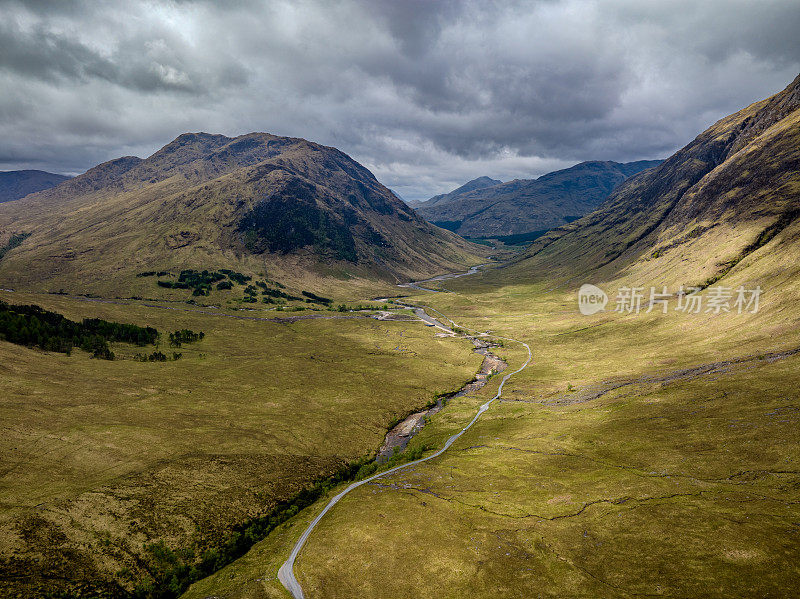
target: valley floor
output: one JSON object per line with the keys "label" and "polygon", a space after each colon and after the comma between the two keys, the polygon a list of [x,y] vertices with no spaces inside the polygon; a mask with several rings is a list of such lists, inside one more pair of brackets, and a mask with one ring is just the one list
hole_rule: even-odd
{"label": "valley floor", "polygon": [[204,556],[210,560],[236,535],[234,529],[267,515],[314,482],[376,452],[391,424],[434,401],[435,394],[457,389],[479,369],[482,360],[468,340],[438,337],[417,321],[380,321],[361,313],[303,312],[289,318],[274,311],[204,310],[182,302],[96,301],[59,295],[2,292],[1,298],[14,304],[33,303],[76,320],[89,317],[153,326],[163,333],[185,328],[206,333],[203,341],[182,347],[179,361],[141,363],[131,358],[140,348],[114,343],[115,361],[97,360],[76,349],[70,357],[0,342],[0,416],[6,424],[0,446],[0,593],[4,596],[39,596],[51,591],[69,591],[81,596],[118,593],[116,583],[129,590]]}
{"label": "valley floor", "polygon": [[[800,582],[800,468],[800,398],[800,337],[790,295],[775,293],[758,315],[719,314],[603,314],[590,318],[579,315],[573,295],[548,283],[491,285],[477,278],[443,283],[454,293],[420,293],[412,299],[437,309],[463,327],[524,340],[533,350],[533,364],[508,381],[502,397],[448,451],[435,459],[363,485],[341,501],[322,519],[300,554],[295,571],[307,597],[466,597],[793,596]],[[237,562],[193,586],[185,597],[289,597],[276,578],[277,570],[308,523],[328,500],[324,499],[279,528]],[[411,442],[410,447],[441,447],[449,436],[462,428],[497,390],[496,381],[475,394],[454,400]],[[525,360],[524,352],[509,344],[500,351],[513,371]]]}

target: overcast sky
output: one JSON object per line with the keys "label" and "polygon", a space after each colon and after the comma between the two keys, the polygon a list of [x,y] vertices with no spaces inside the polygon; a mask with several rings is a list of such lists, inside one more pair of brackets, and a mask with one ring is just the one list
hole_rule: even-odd
{"label": "overcast sky", "polygon": [[529,178],[585,160],[632,160],[666,157],[720,117],[782,89],[800,72],[800,1],[735,0],[483,1],[472,2],[407,0],[319,1],[229,1],[121,2],[54,0],[19,2],[0,0],[0,169],[34,168],[74,174],[121,155],[147,156],[183,132],[203,131],[233,135],[256,131],[301,137],[340,148],[371,169],[381,181],[408,199],[428,198],[482,174],[501,179]]}

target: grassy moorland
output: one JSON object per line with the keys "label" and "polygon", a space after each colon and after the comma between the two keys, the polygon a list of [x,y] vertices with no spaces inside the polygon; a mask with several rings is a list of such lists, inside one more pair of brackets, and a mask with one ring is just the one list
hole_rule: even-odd
{"label": "grassy moorland", "polygon": [[114,589],[116,583],[129,590],[184,562],[191,565],[229,542],[234,528],[267,514],[310,484],[377,450],[390,423],[429,402],[435,392],[458,388],[481,364],[468,341],[439,338],[417,322],[383,322],[349,313],[316,312],[322,319],[270,322],[255,318],[291,317],[272,310],[241,311],[202,309],[181,303],[159,302],[163,309],[136,302],[110,303],[56,295],[2,293],[2,299],[15,304],[34,303],[77,321],[88,316],[155,327],[162,333],[161,349],[166,349],[166,333],[183,328],[206,333],[201,341],[181,346],[182,359],[160,363],[134,362],[137,346],[111,342],[116,360],[97,360],[78,350],[67,356],[0,342],[0,413],[7,426],[0,442],[2,459],[0,541],[3,596],[32,596],[57,588],[85,595]]}
{"label": "grassy moorland", "polygon": [[[563,285],[525,282],[525,276],[497,286],[495,277],[511,277],[501,271],[445,283],[455,293],[421,294],[416,299],[440,310],[461,325],[529,342],[534,351],[534,364],[507,383],[504,396],[449,452],[436,460],[362,487],[343,500],[315,530],[298,560],[296,572],[308,597],[519,597],[542,596],[625,597],[638,594],[677,596],[790,596],[799,582],[797,529],[800,475],[793,460],[800,450],[796,388],[800,382],[800,344],[795,277],[772,253],[725,280],[730,287],[758,278],[766,288],[759,314],[604,313],[589,317],[578,314],[575,291],[581,281]],[[269,536],[241,560],[191,588],[186,597],[283,597],[275,572],[319,504]],[[476,396],[453,401],[412,442],[411,447],[436,446],[461,427],[496,387],[489,385]],[[522,361],[522,353],[508,341],[502,351],[513,365]],[[789,229],[777,244],[797,234]]]}

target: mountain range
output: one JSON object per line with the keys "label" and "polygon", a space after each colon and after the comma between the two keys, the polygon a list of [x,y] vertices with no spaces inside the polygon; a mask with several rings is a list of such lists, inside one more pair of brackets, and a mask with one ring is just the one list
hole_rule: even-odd
{"label": "mountain range", "polygon": [[61,185],[0,206],[0,246],[14,239],[16,246],[0,260],[0,274],[7,285],[41,290],[78,287],[98,292],[120,287],[130,288],[137,272],[189,268],[234,268],[248,272],[269,272],[272,278],[299,276],[306,271],[333,278],[363,277],[394,281],[442,273],[475,261],[480,250],[453,234],[430,225],[376,180],[372,173],[339,150],[299,139],[254,132],[234,138],[206,133],[185,133],[146,159],[128,156],[103,163]]}
{"label": "mountain range", "polygon": [[30,194],[51,188],[69,179],[69,176],[51,173],[39,170],[19,170],[17,171],[4,171],[0,172],[0,203],[17,200]]}
{"label": "mountain range", "polygon": [[598,207],[619,184],[636,174],[659,164],[658,160],[625,163],[593,161],[581,163],[570,168],[552,172],[535,179],[518,179],[503,183],[486,177],[478,178],[447,194],[436,196],[415,207],[416,211],[430,222],[466,237],[480,238],[499,237],[532,238],[550,229],[563,225],[584,215]]}
{"label": "mountain range", "polygon": [[493,179],[487,176],[482,176],[468,182],[448,193],[436,195],[425,201],[417,202],[416,206],[423,206],[427,208],[457,200],[473,191],[479,190],[502,184],[501,180]]}

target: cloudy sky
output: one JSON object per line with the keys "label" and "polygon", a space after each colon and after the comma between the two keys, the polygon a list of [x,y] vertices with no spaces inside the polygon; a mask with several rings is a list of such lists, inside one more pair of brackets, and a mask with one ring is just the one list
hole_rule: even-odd
{"label": "cloudy sky", "polygon": [[0,1],[0,169],[34,168],[76,174],[110,158],[132,154],[145,157],[184,131],[204,131],[234,135],[255,131],[302,137],[340,148],[371,169],[381,181],[408,199],[423,199],[483,174],[500,179],[529,178],[585,160],[632,160],[665,157],[717,119],[783,88],[800,72],[800,7],[799,1],[661,0],[427,1],[423,0],[265,1],[250,0],[149,2],[145,1]]}

